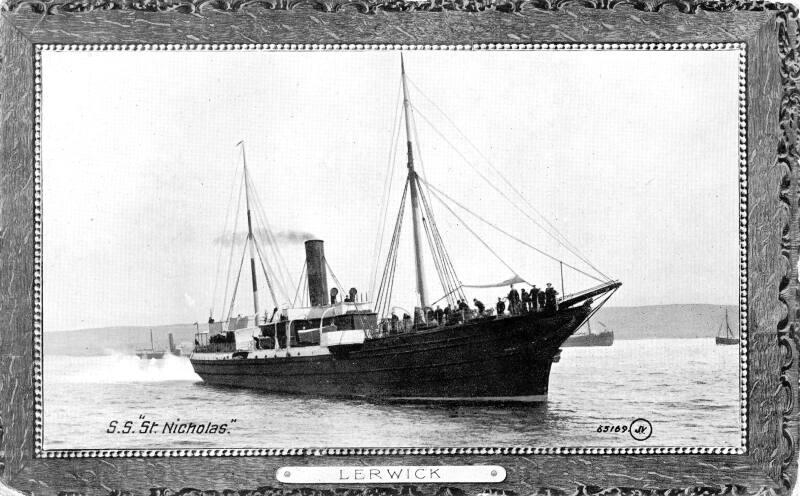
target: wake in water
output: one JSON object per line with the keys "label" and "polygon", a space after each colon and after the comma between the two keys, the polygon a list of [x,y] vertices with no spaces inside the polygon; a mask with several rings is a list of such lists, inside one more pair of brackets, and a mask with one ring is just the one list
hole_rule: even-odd
{"label": "wake in water", "polygon": [[46,384],[80,383],[85,384],[90,383],[103,384],[126,383],[180,381],[199,381],[200,377],[195,374],[187,357],[178,357],[171,355],[167,355],[162,359],[141,359],[135,356],[115,352],[110,355],[81,357],[73,356],[45,355],[44,360],[44,379]]}

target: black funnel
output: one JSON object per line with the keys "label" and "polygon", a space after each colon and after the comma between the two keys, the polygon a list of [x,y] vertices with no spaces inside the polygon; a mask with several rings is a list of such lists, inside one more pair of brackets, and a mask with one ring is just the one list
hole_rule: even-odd
{"label": "black funnel", "polygon": [[312,306],[321,306],[328,305],[328,290],[326,268],[324,253],[324,245],[322,240],[307,240],[305,244],[308,287],[310,302]]}

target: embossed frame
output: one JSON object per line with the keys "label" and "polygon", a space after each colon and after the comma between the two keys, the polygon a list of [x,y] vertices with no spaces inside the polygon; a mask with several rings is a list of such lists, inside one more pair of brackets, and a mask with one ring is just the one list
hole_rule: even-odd
{"label": "embossed frame", "polygon": [[[550,493],[555,494],[644,493],[720,494],[789,493],[796,479],[798,425],[798,326],[800,322],[797,275],[800,195],[797,132],[800,121],[800,50],[797,10],[788,5],[765,2],[702,2],[683,0],[553,0],[439,0],[419,2],[360,0],[137,0],[35,1],[6,2],[0,17],[0,127],[0,314],[5,325],[0,332],[0,479],[10,486],[26,493],[134,494],[208,491],[255,494],[298,492],[298,488],[274,480],[275,469],[281,465],[483,463],[501,464],[509,471],[505,483],[488,487],[473,485],[382,487],[355,486],[346,491],[394,494]],[[174,46],[265,45],[454,45],[466,48],[506,43],[605,44],[612,49],[622,44],[687,43],[734,43],[746,46],[746,161],[746,217],[741,224],[741,241],[747,248],[746,293],[742,298],[748,330],[747,377],[747,450],[740,454],[694,449],[562,449],[541,454],[526,449],[359,449],[283,450],[277,452],[218,450],[212,458],[205,453],[138,452],[84,453],[74,458],[41,458],[35,440],[35,427],[42,419],[35,399],[41,343],[36,316],[40,312],[38,263],[40,183],[35,163],[39,151],[37,55],[42,46],[70,45],[77,50],[96,43],[134,49],[138,45]],[[300,492],[334,494],[345,490],[330,485],[303,488]],[[91,94],[76,93],[76,98],[91,98]]]}

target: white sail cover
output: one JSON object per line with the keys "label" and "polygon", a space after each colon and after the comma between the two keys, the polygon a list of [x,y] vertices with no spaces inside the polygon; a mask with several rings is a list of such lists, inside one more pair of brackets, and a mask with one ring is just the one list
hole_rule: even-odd
{"label": "white sail cover", "polygon": [[464,284],[463,287],[468,288],[492,288],[508,286],[515,284],[521,283],[530,284],[518,275],[516,273],[514,276],[506,280],[491,284],[475,285],[470,285]]}

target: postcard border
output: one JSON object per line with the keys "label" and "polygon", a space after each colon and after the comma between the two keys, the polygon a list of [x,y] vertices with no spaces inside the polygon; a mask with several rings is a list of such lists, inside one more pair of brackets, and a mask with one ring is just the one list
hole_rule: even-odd
{"label": "postcard border", "polygon": [[[184,496],[337,496],[454,496],[551,495],[623,496],[789,494],[796,481],[800,419],[797,414],[800,338],[797,269],[800,240],[800,152],[797,145],[800,126],[800,30],[796,6],[769,1],[703,0],[223,0],[6,0],[0,7],[0,107],[3,111],[0,139],[0,220],[0,306],[7,323],[0,335],[0,407],[0,480],[19,490],[31,493]],[[436,463],[500,463],[510,471],[505,483],[481,488],[474,485],[365,485],[345,489],[334,485],[299,487],[274,482],[271,474],[279,465],[348,463],[352,458],[331,457],[279,458],[126,458],[50,460],[34,459],[32,338],[33,228],[33,53],[35,44],[126,43],[264,43],[291,42],[474,43],[513,40],[548,42],[649,42],[655,39],[673,42],[748,42],[748,98],[750,158],[748,221],[751,236],[748,299],[748,367],[754,372],[749,387],[748,455],[521,456],[459,455],[436,457]],[[432,458],[409,455],[390,458],[362,456],[360,464],[428,464]],[[88,96],[76,88],[75,99]]]}
{"label": "postcard border", "polygon": [[[64,45],[36,44],[34,56],[35,109],[34,132],[34,322],[34,391],[35,404],[34,437],[35,458],[160,457],[226,456],[419,455],[466,454],[496,454],[509,455],[532,454],[581,455],[590,454],[709,454],[742,455],[747,453],[748,413],[747,383],[748,333],[747,311],[748,307],[748,209],[747,169],[748,159],[747,136],[747,44],[743,42],[727,43],[557,43],[525,44],[516,43],[459,45],[296,44],[70,44]],[[42,244],[41,127],[42,105],[42,53],[46,51],[68,52],[74,51],[338,51],[399,50],[408,51],[430,50],[445,51],[599,51],[735,51],[739,52],[738,69],[738,101],[739,277],[739,402],[740,446],[561,447],[507,446],[420,447],[374,447],[368,448],[324,447],[274,448],[198,448],[176,449],[117,448],[105,449],[44,449],[43,359]]]}

